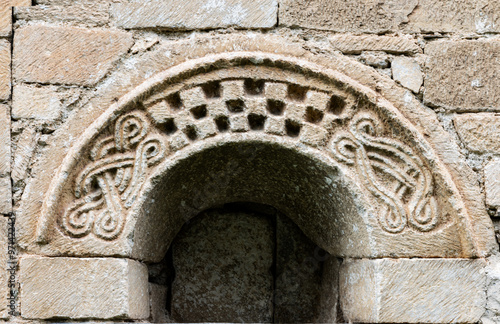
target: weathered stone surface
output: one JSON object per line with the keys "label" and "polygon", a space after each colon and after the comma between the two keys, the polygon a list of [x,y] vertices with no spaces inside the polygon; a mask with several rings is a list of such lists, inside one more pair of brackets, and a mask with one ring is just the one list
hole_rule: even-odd
{"label": "weathered stone surface", "polygon": [[0,214],[6,215],[11,213],[12,211],[12,198],[11,185],[11,181],[10,177],[6,176],[4,177],[0,177]]}
{"label": "weathered stone surface", "polygon": [[343,313],[346,321],[360,322],[411,323],[436,323],[453,322],[476,323],[485,311],[486,297],[485,290],[486,278],[484,273],[485,261],[480,259],[475,260],[457,259],[381,259],[377,260],[346,260],[340,267],[340,301]]}
{"label": "weathered stone surface", "polygon": [[10,7],[17,6],[31,6],[31,0],[0,0],[0,37],[6,37],[11,35],[12,25],[12,8]]}
{"label": "weathered stone surface", "polygon": [[500,158],[495,158],[485,166],[484,173],[485,187],[486,197],[486,204],[491,207],[498,208],[500,207]]}
{"label": "weathered stone surface", "polygon": [[420,53],[423,51],[414,41],[401,37],[378,36],[372,35],[352,36],[354,35],[336,35],[329,38],[332,47],[346,54],[359,54],[364,51],[382,51],[393,54],[415,54]]}
{"label": "weathered stone surface", "polygon": [[415,93],[418,93],[423,81],[423,77],[421,68],[417,61],[411,58],[403,57],[395,57],[392,61],[391,68],[392,66],[392,73],[394,80],[398,82],[405,87],[411,90]]}
{"label": "weathered stone surface", "polygon": [[10,112],[10,107],[6,105],[0,104],[0,177],[9,175],[11,168],[11,144],[10,127],[11,123]]}
{"label": "weathered stone surface", "polygon": [[61,22],[81,25],[94,26],[100,26],[109,22],[109,13],[110,1],[106,0],[60,0],[56,1],[46,0],[38,0],[37,6],[27,7],[21,7],[15,8],[14,13],[17,20],[36,21],[41,21],[55,23],[61,23]]}
{"label": "weathered stone surface", "polygon": [[[314,322],[331,323],[335,322],[337,317],[338,269],[338,264],[335,268],[336,260],[332,262],[328,259],[335,259],[315,244],[290,220],[286,217],[278,214],[276,224],[276,278],[274,296],[274,321],[280,323],[310,323]],[[328,270],[333,265],[334,269]]]}
{"label": "weathered stone surface", "polygon": [[11,81],[11,48],[10,43],[6,40],[0,40],[0,100],[2,99],[6,100],[10,97]]}
{"label": "weathered stone surface", "polygon": [[359,60],[363,63],[372,66],[376,68],[388,68],[390,64],[390,61],[388,55],[382,52],[367,51],[361,53],[360,57],[359,55]]}
{"label": "weathered stone surface", "polygon": [[146,266],[134,260],[109,258],[44,258],[32,256],[25,256],[20,259],[19,270],[19,278],[21,286],[21,314],[23,318],[34,319],[44,319],[60,317],[78,319],[83,318],[106,319],[117,317],[133,319],[144,319],[149,317],[148,275]]}
{"label": "weathered stone surface", "polygon": [[329,0],[282,0],[280,4],[279,19],[280,25],[289,26],[296,26],[334,31],[339,32],[356,32],[379,33],[395,30],[398,25],[408,20],[408,16],[417,5],[419,1],[413,0],[409,1],[389,0],[378,1],[374,0],[365,1],[361,2],[357,1]]}
{"label": "weathered stone surface", "polygon": [[486,284],[487,288],[486,293],[487,296],[486,311],[483,318],[481,318],[483,324],[495,324],[500,322],[500,258],[498,255],[494,255],[487,259],[487,265],[485,269],[486,275]]}
{"label": "weathered stone surface", "polygon": [[55,83],[83,85],[93,85],[98,81],[109,71],[116,60],[131,47],[133,43],[131,35],[125,32],[119,31],[89,30],[71,27],[52,27],[41,25],[35,25],[22,28],[17,31],[14,41],[13,68],[14,77],[18,80],[30,82]]}
{"label": "weathered stone surface", "polygon": [[[0,270],[0,318],[8,318],[9,316],[8,311],[11,309],[7,306],[10,305],[7,297],[9,294],[9,288],[8,283],[11,272],[15,272],[15,266],[13,267],[11,263],[7,263],[9,254],[8,253],[8,218],[0,215],[0,262],[3,266]],[[0,179],[0,186],[2,185],[1,182],[2,179]]]}
{"label": "weathered stone surface", "polygon": [[39,135],[34,128],[28,127],[22,131],[16,144],[12,168],[11,177],[13,181],[14,185],[20,181],[25,179],[29,168],[31,159],[36,148],[37,141],[39,137]]}
{"label": "weathered stone surface", "polygon": [[412,13],[408,18],[409,21],[406,27],[402,25],[402,29],[411,32],[432,32],[461,33],[477,33],[496,32],[500,31],[500,2],[488,0],[442,0],[438,1],[432,0],[420,0],[417,7],[415,7]]}
{"label": "weathered stone surface", "polygon": [[60,117],[63,106],[62,101],[67,98],[68,94],[67,91],[60,89],[56,86],[44,86],[42,87],[30,85],[20,84],[13,87],[12,110],[12,119],[20,119],[24,118],[48,121],[54,121]]}
{"label": "weathered stone surface", "polygon": [[173,244],[173,259],[176,275],[172,290],[172,320],[183,322],[272,322],[273,307],[272,302],[273,277],[270,269],[273,263],[274,235],[270,220],[264,216],[241,212],[229,212],[209,211],[199,216],[181,233]]}
{"label": "weathered stone surface", "polygon": [[500,153],[500,141],[498,141],[500,134],[500,115],[489,113],[477,113],[475,114],[466,114],[458,115],[454,120],[454,125],[461,140],[469,150],[479,153]]}
{"label": "weathered stone surface", "polygon": [[500,78],[496,77],[500,74],[500,41],[496,40],[480,41],[437,41],[426,45],[425,52],[428,56],[426,67],[424,101],[430,104],[456,110],[474,110],[491,108],[496,109],[500,108]]}
{"label": "weathered stone surface", "polygon": [[220,28],[233,26],[244,28],[271,28],[277,23],[278,0],[258,0],[254,1],[234,0],[191,0],[187,1],[173,0],[166,1],[154,0],[146,2],[138,0],[134,0],[129,3],[113,3],[110,12],[114,23],[121,27],[130,28],[162,27],[172,29],[201,29]]}
{"label": "weathered stone surface", "polygon": [[149,291],[150,297],[149,301],[150,305],[150,311],[152,323],[166,323],[170,322],[168,317],[166,313],[167,301],[167,297],[168,287],[156,284],[151,284],[150,282],[149,287]]}

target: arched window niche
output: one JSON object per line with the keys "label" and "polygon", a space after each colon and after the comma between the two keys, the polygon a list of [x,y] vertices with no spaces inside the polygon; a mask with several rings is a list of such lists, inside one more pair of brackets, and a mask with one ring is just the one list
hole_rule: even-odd
{"label": "arched window niche", "polygon": [[[140,319],[152,321],[158,309],[167,310],[174,320],[198,321],[183,314],[176,301],[196,294],[182,294],[181,270],[190,273],[188,255],[176,255],[176,250],[196,248],[196,223],[200,232],[214,229],[199,242],[222,242],[227,229],[246,217],[249,223],[240,223],[239,229],[261,234],[268,232],[267,243],[247,243],[259,253],[268,253],[271,272],[268,277],[268,312],[255,313],[255,321],[264,320],[320,322],[342,320],[364,322],[469,322],[481,315],[476,296],[465,301],[456,293],[440,299],[450,291],[465,291],[480,295],[482,260],[472,260],[488,253],[481,234],[490,235],[489,224],[482,218],[468,215],[469,205],[435,150],[435,143],[428,143],[429,132],[423,132],[378,93],[327,67],[288,56],[258,52],[236,52],[208,56],[187,61],[152,77],[112,105],[83,132],[66,153],[54,177],[38,176],[29,186],[46,186],[46,192],[41,199],[23,199],[21,211],[38,211],[40,216],[35,220],[20,212],[20,246],[38,256],[22,258],[20,265],[25,291],[38,289],[40,283],[30,283],[29,271],[35,267],[65,268],[74,262],[94,264],[92,269],[101,269],[97,261],[128,274],[115,283],[123,290],[122,299],[87,293],[105,300],[97,310],[74,314],[79,305],[68,304],[50,312],[28,307],[32,293],[22,296],[26,318]],[[316,277],[316,303],[323,310],[300,315],[300,306],[280,319],[276,307],[280,260],[290,250],[280,250],[280,218],[293,230],[283,233],[283,241],[302,237],[300,246],[320,248],[330,257],[321,264],[321,275],[312,273],[301,288],[307,291]],[[52,164],[49,152],[38,168]],[[169,262],[176,276],[160,269]],[[211,287],[210,277],[195,287]],[[456,282],[445,275],[450,272],[462,279]],[[284,296],[293,304],[293,292]],[[82,280],[83,291],[92,285]],[[264,206],[273,211],[257,211]],[[233,317],[223,320],[238,321]]]}

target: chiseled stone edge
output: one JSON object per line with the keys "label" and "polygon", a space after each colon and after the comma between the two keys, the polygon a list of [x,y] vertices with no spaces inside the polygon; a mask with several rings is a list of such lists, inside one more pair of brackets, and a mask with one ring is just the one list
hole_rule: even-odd
{"label": "chiseled stone edge", "polygon": [[401,37],[380,36],[370,35],[357,36],[351,35],[336,35],[329,38],[330,43],[332,47],[346,54],[359,54],[363,51],[384,51],[393,54],[408,54],[412,55],[422,53],[422,50],[414,41]]}

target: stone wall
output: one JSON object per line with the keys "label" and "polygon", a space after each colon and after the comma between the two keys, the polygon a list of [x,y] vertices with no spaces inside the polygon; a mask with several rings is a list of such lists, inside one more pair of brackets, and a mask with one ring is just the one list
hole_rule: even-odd
{"label": "stone wall", "polygon": [[[366,293],[374,300],[359,300],[353,284],[340,281],[340,293],[351,298],[343,303],[345,320],[369,322],[465,322],[500,323],[500,265],[497,240],[500,236],[500,2],[492,0],[384,0],[350,1],[328,0],[150,0],[0,0],[0,202],[2,251],[7,251],[9,224],[21,217],[22,224],[15,226],[19,237],[34,237],[28,224],[37,224],[47,188],[38,185],[53,181],[65,155],[71,155],[73,144],[90,132],[90,125],[110,107],[120,104],[132,90],[162,71],[218,54],[246,52],[285,56],[291,60],[304,60],[335,71],[347,94],[351,88],[365,89],[380,106],[389,101],[412,125],[411,131],[389,120],[387,131],[415,149],[429,168],[437,173],[433,193],[448,197],[454,189],[465,202],[449,199],[442,217],[457,225],[465,209],[469,225],[458,225],[455,238],[415,239],[427,254],[404,247],[396,249],[396,260],[389,250],[373,252],[378,261],[363,257],[345,258],[341,273],[373,273],[359,282],[375,290]],[[83,253],[68,243],[60,251],[23,238],[15,247],[16,254],[1,254],[4,265],[9,258],[20,261],[0,268],[0,286],[0,318],[7,322],[72,320],[151,320],[146,288],[136,280],[120,279],[146,276],[145,264],[135,251],[128,255],[118,247],[110,253],[87,250]],[[310,110],[306,118],[312,126],[304,127],[299,139],[304,146],[320,147],[332,130],[319,124],[326,110],[318,112]],[[422,309],[439,303],[454,289],[460,289],[462,300],[455,294],[441,311],[422,316],[421,312],[399,312],[398,293]],[[390,280],[373,283],[375,277],[389,275],[395,268],[402,272],[418,269],[424,278],[408,276],[395,283]],[[102,289],[102,283],[93,283],[91,288],[82,288],[90,276],[105,282],[109,294],[73,296],[73,292]],[[46,277],[59,257],[71,259],[60,265],[65,272]],[[238,117],[230,116],[234,133],[244,133],[249,126],[236,127]],[[293,134],[295,123],[268,134]],[[435,297],[422,303],[415,289]],[[453,258],[438,265],[426,257]],[[108,307],[109,300],[124,299],[120,307]],[[305,220],[301,227],[306,234],[319,233],[308,229]],[[54,304],[54,309],[42,309],[44,300]],[[366,307],[362,317],[349,310]],[[197,124],[199,134],[212,131]],[[80,300],[86,304],[87,313],[79,310]],[[67,293],[54,299],[56,289]],[[137,96],[142,100],[156,89]],[[278,73],[272,77],[278,81],[285,78]],[[307,76],[301,84],[308,84],[313,77]],[[406,286],[407,282],[419,282],[419,286]],[[436,287],[427,289],[431,282],[437,282]],[[473,248],[465,249],[469,238]],[[9,304],[16,312],[9,315]],[[8,286],[11,274],[15,283]],[[6,271],[13,265],[17,271]]]}

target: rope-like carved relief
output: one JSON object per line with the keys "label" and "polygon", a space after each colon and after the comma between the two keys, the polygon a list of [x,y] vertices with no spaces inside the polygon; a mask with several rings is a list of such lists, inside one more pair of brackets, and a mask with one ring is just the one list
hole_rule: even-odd
{"label": "rope-like carved relief", "polygon": [[146,179],[148,169],[161,161],[166,156],[166,147],[162,138],[157,135],[149,134],[150,126],[145,114],[138,110],[120,117],[116,122],[114,134],[98,141],[92,148],[90,153],[91,163],[76,177],[74,193],[77,200],[66,209],[60,221],[60,226],[67,235],[73,237],[83,237],[92,233],[103,240],[112,240],[119,236],[123,229],[125,224],[127,212],[137,198],[142,185]]}
{"label": "rope-like carved relief", "polygon": [[438,222],[438,218],[436,202],[433,196],[433,179],[431,173],[420,158],[415,154],[410,147],[399,141],[390,138],[378,136],[382,133],[382,127],[380,121],[370,113],[358,113],[349,124],[349,130],[337,134],[333,137],[331,147],[336,159],[345,164],[355,166],[360,180],[363,184],[383,206],[378,219],[381,226],[385,231],[392,233],[402,232],[409,225],[419,231],[426,232],[435,228]]}

